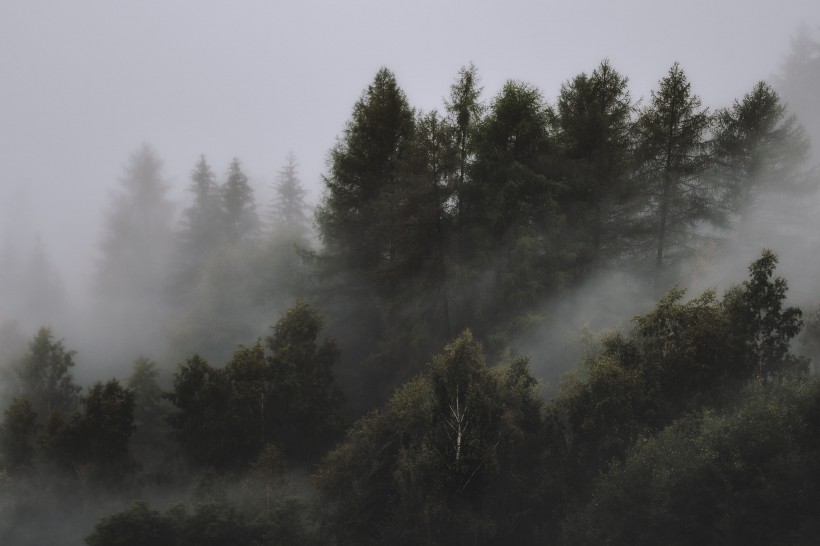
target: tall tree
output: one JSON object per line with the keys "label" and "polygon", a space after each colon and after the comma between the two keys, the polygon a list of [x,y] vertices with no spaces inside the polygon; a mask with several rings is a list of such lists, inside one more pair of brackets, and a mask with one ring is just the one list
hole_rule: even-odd
{"label": "tall tree", "polygon": [[239,159],[234,158],[229,166],[227,178],[221,189],[222,193],[222,201],[226,223],[225,227],[228,241],[235,242],[252,238],[256,235],[259,229],[259,221],[256,211],[253,191],[249,184],[248,178],[242,170]]}
{"label": "tall tree", "polygon": [[306,304],[300,303],[287,310],[274,326],[272,335],[266,341],[272,353],[268,361],[270,369],[270,387],[266,399],[266,419],[270,440],[283,448],[286,453],[297,460],[308,460],[317,458],[323,451],[339,438],[343,422],[341,414],[343,399],[342,393],[334,383],[334,368],[339,364],[339,351],[334,340],[327,339],[320,344],[317,339],[324,322],[318,313]]}
{"label": "tall tree", "polygon": [[173,207],[167,196],[167,185],[161,174],[162,164],[153,148],[144,143],[130,158],[120,182],[120,191],[115,197],[106,217],[104,234],[101,246],[102,256],[98,273],[98,288],[100,297],[108,303],[126,304],[147,299],[155,301],[160,298],[171,248]]}
{"label": "tall tree", "polygon": [[817,31],[811,29],[803,23],[791,39],[790,51],[783,60],[777,79],[776,86],[783,99],[788,105],[789,109],[795,113],[806,128],[814,147],[814,155],[813,160],[817,162],[818,146],[820,142],[820,112],[816,106],[816,100],[820,92],[820,41],[817,36]]}
{"label": "tall tree", "polygon": [[715,200],[706,176],[709,166],[706,139],[711,120],[707,108],[702,107],[700,98],[691,92],[691,85],[679,65],[675,63],[664,78],[660,80],[658,90],[652,91],[649,105],[641,111],[637,121],[639,158],[641,163],[641,175],[648,201],[646,216],[651,231],[656,286],[661,282],[660,276],[665,264],[687,245],[701,222],[718,220],[715,208]]}
{"label": "tall tree", "polygon": [[323,178],[328,191],[317,213],[317,222],[322,240],[329,255],[337,259],[342,267],[359,273],[369,280],[378,280],[390,269],[394,258],[393,246],[396,229],[388,223],[393,220],[385,210],[387,189],[395,188],[401,160],[411,142],[414,129],[414,117],[405,95],[388,69],[382,67],[354,107],[352,116],[340,140],[330,153],[330,172]]}
{"label": "tall tree", "polygon": [[460,198],[470,171],[471,164],[475,155],[475,132],[480,123],[486,107],[480,101],[481,92],[483,88],[479,86],[479,79],[476,67],[472,64],[461,68],[456,82],[451,85],[449,98],[444,102],[448,116],[447,120],[453,129],[452,134],[457,157],[457,165],[452,192],[455,200],[456,216],[460,221],[463,211],[463,206]]}
{"label": "tall tree", "polygon": [[469,215],[461,229],[465,234],[461,240],[469,248],[470,266],[477,275],[493,274],[497,289],[488,295],[489,300],[478,301],[472,312],[480,316],[509,317],[517,314],[560,284],[560,272],[563,268],[563,256],[556,245],[561,218],[555,198],[558,188],[552,162],[553,144],[549,128],[550,111],[538,89],[525,83],[509,81],[494,100],[476,135],[476,157],[464,196]]}
{"label": "tall tree", "polygon": [[292,152],[287,155],[285,166],[279,171],[276,183],[274,187],[275,195],[272,210],[273,223],[275,232],[286,231],[289,239],[300,242],[306,240],[310,231],[310,221],[307,214],[308,207],[305,200],[307,192],[302,185],[298,175],[298,164],[295,156]]}
{"label": "tall tree", "polygon": [[185,262],[183,274],[189,278],[202,268],[211,252],[222,242],[224,226],[224,216],[220,205],[221,199],[220,190],[213,172],[204,155],[201,155],[191,174],[191,182],[189,189],[194,198],[192,205],[184,211],[184,223],[181,237],[181,251]]}
{"label": "tall tree", "polygon": [[17,383],[17,394],[28,399],[34,412],[44,421],[53,413],[70,414],[77,406],[80,387],[75,384],[71,371],[74,366],[74,351],[66,349],[62,340],[56,340],[49,328],[41,328],[31,340],[26,353],[14,369]]}
{"label": "tall tree", "polygon": [[578,265],[583,272],[594,266],[604,257],[612,257],[621,251],[630,227],[630,205],[636,201],[634,179],[631,175],[632,127],[632,115],[635,110],[627,85],[628,80],[613,69],[608,60],[604,60],[590,75],[583,73],[563,85],[556,106],[557,141],[562,161],[563,180],[567,186],[560,199],[570,228],[578,239]]}
{"label": "tall tree", "polygon": [[746,94],[741,101],[735,101],[732,107],[719,110],[716,114],[715,136],[713,142],[717,174],[728,187],[731,208],[735,212],[740,212],[752,205],[760,192],[769,191],[793,191],[800,188],[803,176],[801,168],[807,160],[811,145],[796,116],[790,115],[774,89],[765,82],[758,82],[750,93]]}

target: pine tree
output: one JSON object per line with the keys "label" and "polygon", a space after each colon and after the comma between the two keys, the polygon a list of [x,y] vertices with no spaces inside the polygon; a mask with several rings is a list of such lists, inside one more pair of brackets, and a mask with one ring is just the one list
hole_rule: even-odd
{"label": "pine tree", "polygon": [[377,281],[390,268],[395,257],[393,245],[396,232],[385,197],[397,186],[400,163],[411,142],[414,129],[413,113],[393,74],[383,67],[354,107],[353,114],[340,140],[331,152],[329,173],[324,177],[327,194],[317,213],[319,231],[327,253],[344,270],[355,271],[369,281]]}
{"label": "pine tree", "polygon": [[711,121],[708,110],[702,107],[700,98],[691,92],[691,85],[679,65],[675,63],[664,78],[660,79],[658,91],[652,91],[650,104],[641,111],[637,124],[639,157],[642,183],[648,202],[645,218],[649,225],[654,256],[655,282],[660,284],[660,275],[665,265],[686,247],[701,222],[720,220],[715,205],[715,198],[706,175],[710,166],[706,140]]}
{"label": "pine tree", "polygon": [[116,196],[106,217],[105,230],[101,246],[102,258],[98,273],[98,288],[101,299],[112,307],[117,303],[126,306],[134,301],[158,300],[161,296],[171,248],[173,207],[167,197],[167,186],[161,175],[162,164],[153,148],[146,143],[130,157],[120,182],[120,192]]}
{"label": "pine tree", "polygon": [[307,214],[308,207],[305,201],[307,192],[302,185],[298,175],[298,165],[295,155],[291,152],[286,159],[286,164],[280,171],[274,188],[275,194],[272,210],[273,228],[276,236],[280,236],[284,234],[286,238],[296,242],[305,242],[310,232],[310,221]]}
{"label": "pine tree", "polygon": [[804,177],[800,167],[807,161],[811,144],[795,115],[789,115],[786,107],[772,87],[764,82],[760,82],[740,101],[735,101],[731,108],[726,108],[717,112],[715,134],[712,144],[716,163],[716,174],[727,187],[732,212],[741,212],[753,204],[760,193],[768,190],[793,191],[800,188]]}
{"label": "pine tree", "polygon": [[260,227],[259,220],[255,208],[255,203],[253,191],[248,182],[248,178],[241,169],[240,161],[234,157],[229,167],[227,179],[222,187],[222,204],[224,212],[227,240],[232,243],[250,239],[256,236]]}
{"label": "pine tree", "polygon": [[627,87],[628,80],[613,69],[606,59],[589,76],[583,73],[563,85],[557,102],[555,123],[566,189],[560,197],[562,210],[567,214],[567,222],[577,240],[579,268],[583,271],[589,270],[606,257],[616,256],[622,251],[630,226],[630,204],[635,202],[635,188],[630,170],[632,143],[632,115],[635,109]]}

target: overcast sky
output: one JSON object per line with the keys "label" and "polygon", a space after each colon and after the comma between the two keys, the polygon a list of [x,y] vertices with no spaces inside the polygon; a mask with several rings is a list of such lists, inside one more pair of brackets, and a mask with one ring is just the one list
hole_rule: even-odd
{"label": "overcast sky", "polygon": [[129,0],[0,0],[0,227],[4,236],[31,242],[38,232],[72,288],[86,275],[96,254],[101,214],[130,153],[146,140],[163,159],[173,198],[182,204],[190,170],[202,152],[221,176],[234,155],[240,158],[262,200],[290,150],[299,158],[301,178],[317,200],[325,157],[350,115],[351,108],[380,66],[391,68],[415,108],[439,108],[460,67],[472,61],[477,67],[488,99],[509,79],[521,79],[539,87],[552,103],[562,82],[608,58],[616,69],[630,78],[632,95],[645,98],[674,61],[679,61],[707,106],[726,106],[775,72],[799,23],[820,26],[819,0],[535,1],[451,1]]}

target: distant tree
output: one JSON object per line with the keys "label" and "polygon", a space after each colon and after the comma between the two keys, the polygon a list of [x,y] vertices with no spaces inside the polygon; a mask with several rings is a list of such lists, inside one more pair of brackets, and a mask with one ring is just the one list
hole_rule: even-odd
{"label": "distant tree", "polygon": [[707,108],[702,108],[700,98],[691,92],[691,85],[679,65],[675,63],[661,80],[657,91],[652,91],[650,103],[640,113],[637,123],[640,172],[649,204],[646,212],[647,228],[651,231],[656,286],[660,281],[660,276],[664,267],[676,253],[686,248],[701,222],[717,221],[719,217],[716,205],[716,197],[705,176],[709,168],[706,139],[711,120]]}
{"label": "distant tree", "polygon": [[19,311],[22,315],[23,320],[37,324],[42,324],[49,321],[60,320],[64,317],[67,307],[66,296],[59,271],[50,259],[45,246],[38,235],[35,240],[35,245],[32,251],[22,279],[24,284],[20,288],[23,298],[23,306]]}
{"label": "distant tree", "polygon": [[37,416],[28,400],[22,396],[14,399],[4,413],[4,417],[0,431],[0,460],[5,470],[12,473],[32,469],[37,445],[38,428]]}
{"label": "distant tree", "polygon": [[253,191],[248,182],[248,178],[241,169],[240,161],[235,157],[229,166],[227,179],[221,188],[222,196],[222,202],[226,224],[226,230],[228,241],[233,243],[255,237],[259,229],[259,220],[255,208],[255,203]]}
{"label": "distant tree", "polygon": [[62,340],[55,340],[51,330],[47,328],[41,328],[29,343],[27,352],[14,368],[18,394],[29,400],[34,412],[44,421],[53,411],[67,415],[76,409],[80,387],[74,383],[71,370],[74,366],[74,351],[65,349]]}
{"label": "distant tree", "polygon": [[173,207],[167,196],[167,185],[161,174],[162,164],[155,151],[146,143],[141,148],[132,154],[120,182],[121,186],[106,216],[105,229],[101,246],[102,256],[98,272],[98,295],[108,305],[124,304],[148,300],[155,302],[161,298],[168,260],[171,251]]}
{"label": "distant tree", "polygon": [[159,463],[162,457],[161,453],[167,450],[169,431],[167,424],[167,418],[170,412],[170,405],[158,382],[159,372],[155,363],[146,357],[140,357],[134,361],[131,374],[127,382],[127,387],[134,395],[134,432],[131,438],[132,451],[144,463],[149,460],[154,463]]}
{"label": "distant tree", "polygon": [[287,163],[280,171],[274,188],[275,194],[272,210],[273,223],[275,234],[282,231],[287,234],[286,238],[298,242],[305,241],[310,231],[310,221],[307,214],[308,207],[305,201],[306,193],[298,177],[298,165],[295,155],[291,152],[286,159]]}
{"label": "distant tree", "polygon": [[180,274],[184,276],[188,282],[200,274],[210,255],[217,246],[223,242],[224,232],[224,218],[221,206],[221,199],[220,190],[213,172],[204,155],[201,155],[191,174],[191,184],[189,188],[194,197],[194,203],[184,211],[184,223],[180,239],[182,258],[183,264]]}
{"label": "distant tree", "polygon": [[816,98],[820,92],[820,42],[817,36],[817,29],[811,29],[808,25],[802,24],[791,38],[790,50],[783,60],[776,81],[777,90],[790,111],[796,114],[807,131],[814,146],[815,155],[813,161],[817,160],[817,147],[820,142],[820,113],[816,107]]}
{"label": "distant tree", "polygon": [[135,463],[131,457],[129,449],[129,441],[134,430],[134,393],[120,384],[117,380],[113,379],[104,383],[96,382],[82,399],[82,412],[80,417],[72,420],[69,432],[77,449],[80,460],[75,462],[91,465],[91,474],[94,480],[109,486],[115,486],[120,484],[125,475],[135,469]]}
{"label": "distant tree", "polygon": [[319,345],[318,338],[323,322],[318,313],[306,304],[300,303],[288,310],[276,324],[267,342],[272,353],[269,359],[270,371],[270,386],[266,399],[265,415],[271,441],[282,447],[287,455],[297,460],[309,460],[317,457],[338,438],[342,430],[343,420],[341,415],[343,396],[334,381],[334,369],[339,363],[339,350],[333,340],[326,339]]}
{"label": "distant tree", "polygon": [[169,418],[173,433],[187,462],[194,468],[200,467],[231,468],[236,465],[236,453],[232,446],[232,436],[231,423],[228,419],[230,400],[230,386],[226,380],[224,370],[214,368],[196,354],[181,365],[174,376],[173,389],[169,394],[169,398],[176,407],[176,411]]}
{"label": "distant tree", "polygon": [[802,127],[794,115],[789,115],[786,108],[773,88],[764,82],[760,82],[740,101],[736,101],[731,108],[722,109],[716,113],[715,135],[712,144],[717,166],[717,174],[727,186],[732,211],[739,213],[753,204],[760,193],[767,191],[792,191],[799,190],[804,177],[802,169],[808,158],[811,145]]}

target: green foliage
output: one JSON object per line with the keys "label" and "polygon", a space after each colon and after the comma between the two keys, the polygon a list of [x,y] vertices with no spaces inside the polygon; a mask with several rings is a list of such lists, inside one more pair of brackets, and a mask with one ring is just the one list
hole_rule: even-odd
{"label": "green foliage", "polygon": [[716,114],[715,136],[712,142],[714,156],[717,163],[717,173],[727,185],[733,211],[740,212],[754,203],[755,199],[761,191],[779,190],[784,191],[800,189],[804,177],[800,170],[808,158],[810,143],[802,127],[794,115],[788,115],[786,107],[772,87],[760,81],[741,101],[735,101],[731,108],[721,109]]}
{"label": "green foliage", "polygon": [[121,512],[103,517],[95,526],[95,532],[84,541],[90,546],[173,546],[180,543],[174,539],[172,523],[158,512],[148,508],[147,504],[141,501],[135,501],[130,507]]}
{"label": "green foliage", "polygon": [[173,239],[171,226],[173,207],[167,197],[167,184],[162,178],[162,163],[154,149],[147,144],[143,144],[141,148],[132,154],[125,168],[124,176],[120,180],[120,191],[115,197],[106,218],[106,229],[101,246],[102,256],[98,273],[98,293],[106,306],[119,303],[133,312],[133,304],[138,302],[144,304],[146,298],[151,298],[150,303],[158,303],[159,288],[166,273]]}
{"label": "green foliage", "polygon": [[403,91],[399,88],[394,75],[388,69],[382,68],[354,107],[352,117],[345,130],[343,136],[331,152],[330,171],[324,180],[328,191],[324,202],[317,211],[317,222],[320,234],[329,254],[339,259],[341,267],[362,273],[371,280],[376,279],[392,258],[390,237],[396,232],[384,223],[396,220],[381,214],[383,205],[389,204],[382,197],[397,181],[400,162],[411,140],[414,129],[413,114]]}
{"label": "green foliage", "polygon": [[160,545],[191,546],[273,545],[284,544],[296,546],[315,544],[304,522],[303,509],[298,503],[286,502],[260,514],[251,514],[238,510],[234,505],[226,503],[200,503],[191,513],[182,505],[174,505],[164,514],[151,510],[143,501],[136,501],[124,511],[102,518],[95,526],[94,532],[84,540],[90,546],[104,545],[127,546]]}
{"label": "green foliage", "polygon": [[287,163],[279,172],[275,186],[275,197],[272,209],[272,213],[275,235],[296,242],[304,243],[309,235],[311,224],[306,212],[308,207],[305,201],[306,191],[299,180],[296,157],[291,152],[287,157]]}
{"label": "green foliage", "polygon": [[706,136],[711,124],[711,118],[697,95],[692,94],[691,85],[680,66],[675,63],[660,81],[658,91],[652,91],[650,104],[641,111],[636,127],[638,132],[638,153],[641,175],[647,189],[648,203],[646,218],[653,242],[656,276],[675,251],[682,250],[695,232],[695,228],[703,221],[717,221],[715,203],[706,174],[710,165],[706,147]]}
{"label": "green foliage", "polygon": [[72,420],[70,434],[79,453],[81,462],[92,466],[91,472],[95,480],[111,485],[119,484],[124,476],[134,468],[134,463],[129,454],[129,441],[134,429],[134,393],[120,385],[117,380],[113,379],[104,383],[96,382],[82,399],[83,412],[81,418]]}
{"label": "green foliage", "polygon": [[609,474],[602,477],[585,509],[569,520],[564,536],[566,544],[681,544],[704,543],[742,544],[808,544],[815,538],[816,524],[818,451],[807,421],[807,408],[816,407],[817,386],[815,382],[807,391],[791,388],[768,390],[754,384],[746,389],[737,408],[725,414],[705,412],[678,421],[655,437],[637,441],[623,463],[616,463]]}
{"label": "green foliage", "polygon": [[256,236],[259,229],[259,222],[256,212],[253,191],[248,182],[248,178],[242,170],[238,159],[234,158],[229,167],[227,179],[221,189],[223,211],[225,222],[225,232],[228,242],[235,243]]}
{"label": "green foliage", "polygon": [[560,447],[552,454],[566,470],[567,503],[583,499],[600,472],[605,471],[613,461],[621,460],[635,442],[664,428],[687,413],[705,408],[721,408],[732,402],[743,385],[756,378],[768,381],[799,377],[806,372],[806,362],[789,353],[789,342],[800,330],[799,309],[781,309],[786,293],[785,280],[771,277],[777,258],[766,250],[750,268],[751,279],[729,291],[721,301],[711,291],[687,302],[682,302],[683,290],[673,290],[666,294],[650,313],[635,318],[635,328],[626,336],[616,334],[604,339],[600,351],[590,357],[585,377],[570,377],[548,411],[548,437]]}
{"label": "green foliage", "polygon": [[317,339],[322,326],[322,320],[318,313],[306,304],[300,303],[287,311],[273,328],[273,335],[266,340],[272,353],[269,360],[270,372],[270,390],[266,397],[266,422],[271,440],[282,447],[288,455],[300,460],[309,460],[316,457],[339,437],[343,423],[341,415],[343,396],[334,382],[334,368],[339,364],[339,351],[334,341],[327,339],[320,345]]}
{"label": "green foliage", "polygon": [[533,391],[535,383],[522,360],[506,368],[487,369],[480,346],[467,330],[445,349],[444,353],[434,358],[427,373],[409,381],[396,392],[385,407],[357,421],[344,443],[327,455],[316,478],[325,510],[325,527],[342,544],[396,543],[403,544],[492,544],[523,536],[532,531],[531,510],[538,501],[535,494],[539,465],[537,444],[541,425],[540,404]]}
{"label": "green foliage", "polygon": [[780,380],[805,373],[808,369],[807,359],[796,357],[790,353],[790,341],[799,333],[803,326],[802,311],[795,307],[783,307],[789,283],[781,277],[773,277],[778,258],[769,250],[764,250],[760,258],[749,266],[750,278],[737,288],[727,294],[726,299],[736,336],[743,345],[743,363],[748,373],[754,373],[761,380]]}
{"label": "green foliage", "polygon": [[631,230],[639,194],[632,171],[633,127],[632,115],[635,109],[627,87],[627,79],[621,75],[605,60],[589,75],[583,73],[563,85],[557,101],[555,117],[556,139],[560,151],[562,175],[566,187],[561,196],[561,205],[579,246],[577,265],[583,269],[595,266],[604,258],[614,258],[623,249]]}
{"label": "green foliage", "polygon": [[309,461],[338,436],[342,424],[341,415],[342,395],[333,382],[333,368],[338,362],[339,354],[334,342],[329,340],[319,345],[316,341],[323,322],[317,313],[305,304],[296,304],[278,321],[267,344],[273,353],[267,357],[261,341],[250,347],[239,345],[225,368],[215,368],[196,355],[180,366],[174,377],[174,389],[168,396],[178,410],[170,416],[170,421],[185,458],[195,468],[212,467],[218,471],[241,470],[254,461],[268,442],[278,445],[290,456]]}
{"label": "green foliage", "polygon": [[2,461],[2,468],[9,472],[17,472],[29,470],[33,467],[38,431],[37,416],[27,398],[18,397],[14,399],[4,413],[4,417],[0,432],[0,461]]}
{"label": "green foliage", "polygon": [[51,330],[47,328],[41,328],[29,343],[28,350],[14,369],[20,395],[28,399],[34,412],[43,420],[54,412],[67,414],[76,409],[80,387],[74,383],[71,370],[74,366],[74,352],[65,348],[62,340],[55,340]]}

